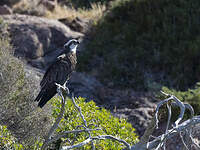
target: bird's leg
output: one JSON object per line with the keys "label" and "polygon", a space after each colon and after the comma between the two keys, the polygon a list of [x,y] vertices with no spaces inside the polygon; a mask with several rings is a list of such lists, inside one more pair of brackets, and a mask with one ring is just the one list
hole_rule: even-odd
{"label": "bird's leg", "polygon": [[63,85],[66,91],[67,95],[71,94],[70,93],[70,92],[67,86],[65,85],[69,82],[67,80]]}
{"label": "bird's leg", "polygon": [[64,97],[65,100],[66,96],[70,94],[68,87],[66,85],[67,81],[62,85],[61,85],[57,83],[54,84],[57,86],[57,92],[61,97],[61,93]]}

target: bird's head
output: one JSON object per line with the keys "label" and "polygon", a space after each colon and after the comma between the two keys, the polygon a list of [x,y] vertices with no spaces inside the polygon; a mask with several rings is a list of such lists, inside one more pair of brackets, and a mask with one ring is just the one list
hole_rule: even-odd
{"label": "bird's head", "polygon": [[70,40],[66,43],[64,45],[64,49],[70,52],[76,53],[77,46],[81,43],[80,42],[78,39],[72,39]]}

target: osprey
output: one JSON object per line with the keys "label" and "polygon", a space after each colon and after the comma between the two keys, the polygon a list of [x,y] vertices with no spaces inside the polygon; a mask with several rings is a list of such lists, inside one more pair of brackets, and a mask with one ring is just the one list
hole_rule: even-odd
{"label": "osprey", "polygon": [[38,105],[41,109],[57,92],[57,87],[55,83],[61,84],[62,85],[66,83],[69,79],[71,75],[71,73],[75,70],[76,62],[77,64],[76,57],[76,51],[77,47],[80,42],[76,39],[71,39],[73,40],[69,40],[65,45],[64,43],[64,49],[61,54],[62,55],[59,55],[53,63],[49,66],[40,83],[41,89],[41,90],[35,100],[35,101],[39,101]]}

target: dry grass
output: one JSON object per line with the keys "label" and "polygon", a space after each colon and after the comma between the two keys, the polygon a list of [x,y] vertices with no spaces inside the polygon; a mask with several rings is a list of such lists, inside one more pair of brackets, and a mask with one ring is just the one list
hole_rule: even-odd
{"label": "dry grass", "polygon": [[13,11],[16,13],[25,14],[39,16],[43,16],[45,15],[47,11],[43,5],[39,5],[39,0],[23,0],[13,6]]}
{"label": "dry grass", "polygon": [[71,6],[70,7],[66,6],[62,6],[58,4],[56,6],[54,10],[52,11],[47,10],[42,4],[39,4],[39,0],[23,0],[13,6],[13,9],[15,13],[25,14],[38,16],[42,16],[50,19],[54,19],[67,18],[70,20],[72,20],[77,17],[82,18],[88,19],[93,21],[94,22],[98,21],[103,15],[106,9],[106,8],[105,4],[96,3],[92,3],[91,6],[93,8],[89,9],[79,8],[78,10],[76,9]]}
{"label": "dry grass", "polygon": [[77,17],[84,18],[96,21],[102,17],[103,16],[103,12],[106,10],[106,6],[101,4],[95,3],[93,3],[91,9],[80,9],[76,10],[75,8],[63,7],[59,5],[57,5],[57,6],[53,12],[48,11],[45,16],[46,17],[51,19],[55,19],[66,18],[73,19]]}

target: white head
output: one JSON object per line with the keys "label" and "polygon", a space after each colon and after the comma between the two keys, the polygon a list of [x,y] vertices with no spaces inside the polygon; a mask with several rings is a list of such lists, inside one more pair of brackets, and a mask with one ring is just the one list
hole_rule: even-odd
{"label": "white head", "polygon": [[71,39],[73,40],[69,40],[65,45],[64,43],[64,48],[67,50],[72,51],[70,52],[76,53],[77,46],[81,43],[76,39]]}

